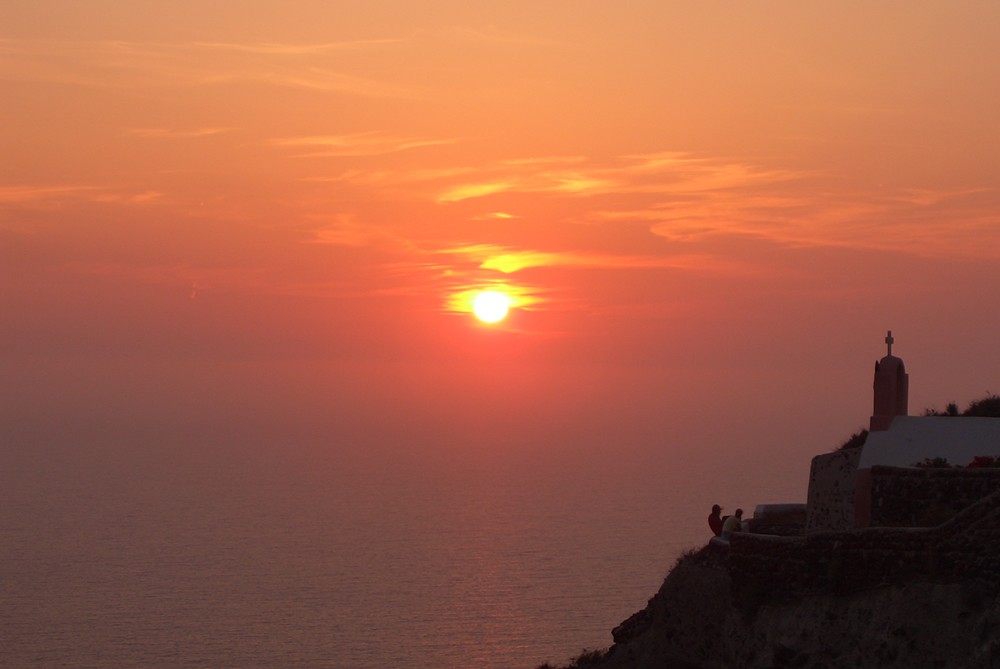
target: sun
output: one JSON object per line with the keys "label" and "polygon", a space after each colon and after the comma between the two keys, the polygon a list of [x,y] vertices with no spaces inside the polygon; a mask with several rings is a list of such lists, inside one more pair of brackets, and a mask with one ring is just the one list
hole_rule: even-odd
{"label": "sun", "polygon": [[474,299],[472,305],[473,311],[477,318],[482,321],[488,323],[495,323],[505,318],[509,310],[511,303],[510,298],[503,293],[495,291],[484,291],[477,294]]}

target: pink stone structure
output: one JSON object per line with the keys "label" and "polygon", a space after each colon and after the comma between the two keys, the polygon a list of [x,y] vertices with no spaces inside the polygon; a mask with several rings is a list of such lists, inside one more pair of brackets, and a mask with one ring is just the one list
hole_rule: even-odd
{"label": "pink stone structure", "polygon": [[873,412],[870,421],[870,432],[888,430],[894,417],[908,415],[908,375],[902,360],[898,357],[892,355],[892,345],[894,341],[891,330],[887,334],[885,341],[888,347],[887,355],[875,363]]}

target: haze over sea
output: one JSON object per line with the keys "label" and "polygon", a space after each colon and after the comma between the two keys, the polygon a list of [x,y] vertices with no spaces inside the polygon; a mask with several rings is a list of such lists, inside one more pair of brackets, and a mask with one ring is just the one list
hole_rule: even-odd
{"label": "haze over sea", "polygon": [[530,668],[547,661],[563,662],[583,649],[609,646],[612,627],[645,604],[681,551],[704,544],[708,501],[752,503],[803,497],[805,472],[751,470],[739,489],[717,490],[711,454],[675,444],[671,450],[615,459],[611,448],[571,461],[528,449],[498,457],[431,459],[397,450],[345,456],[352,451],[277,443],[269,447],[202,443],[189,448],[142,442],[117,446],[78,444],[2,450],[0,593],[0,636],[5,667],[171,667]]}
{"label": "haze over sea", "polygon": [[[709,507],[804,501],[810,460],[868,424],[873,364],[890,329],[910,377],[910,412],[968,402],[998,388],[1000,322],[1000,125],[1000,3],[975,1],[883,3],[532,2],[263,0],[218,4],[199,0],[0,1],[0,669],[141,668],[532,669],[611,644],[610,629],[647,603],[680,553],[705,544]],[[476,310],[483,293],[496,294],[509,311],[490,324]]]}

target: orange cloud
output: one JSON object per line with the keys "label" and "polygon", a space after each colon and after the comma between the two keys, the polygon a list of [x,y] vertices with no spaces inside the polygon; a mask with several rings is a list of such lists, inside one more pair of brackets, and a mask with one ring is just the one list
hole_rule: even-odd
{"label": "orange cloud", "polygon": [[668,255],[661,256],[614,254],[584,251],[561,251],[555,252],[517,249],[485,244],[446,249],[440,252],[459,256],[478,264],[479,268],[510,274],[526,269],[541,267],[553,267],[599,269],[690,269],[705,270],[734,269],[737,264],[723,261],[708,255],[696,254]]}
{"label": "orange cloud", "polygon": [[324,220],[317,229],[313,231],[312,243],[359,247],[369,244],[377,237],[385,236],[371,228],[359,224],[352,216],[344,214],[334,216],[331,220]]}
{"label": "orange cloud", "polygon": [[7,203],[19,203],[48,200],[55,200],[69,198],[81,198],[88,194],[103,190],[101,187],[93,186],[69,185],[39,186],[21,185],[23,186],[0,186],[0,204]]}
{"label": "orange cloud", "polygon": [[190,138],[210,136],[230,132],[233,128],[200,128],[189,130],[181,130],[162,128],[134,128],[126,131],[126,134],[133,136],[156,139]]}
{"label": "orange cloud", "polygon": [[507,191],[515,190],[518,187],[516,181],[499,181],[490,183],[466,184],[451,189],[438,197],[437,201],[441,203],[456,202],[468,199],[482,197]]}
{"label": "orange cloud", "polygon": [[[749,163],[698,158],[677,151],[625,156],[602,163],[575,158],[564,159],[574,167],[567,171],[553,158],[506,160],[466,172],[481,179],[467,179],[447,187],[434,196],[437,203],[448,204],[479,198],[531,193],[570,197],[586,196],[601,204],[572,204],[561,208],[569,219],[595,224],[645,224],[653,235],[675,242],[703,242],[713,237],[736,236],[753,237],[788,246],[829,246],[891,250],[908,253],[969,255],[979,257],[1000,257],[1000,235],[997,190],[972,188],[950,190],[910,189],[872,191],[863,184],[850,185],[845,180],[815,172],[757,167]],[[558,264],[554,257],[521,255],[491,260],[494,267],[508,270],[529,264]],[[975,243],[984,237],[996,240],[995,244]]]}
{"label": "orange cloud", "polygon": [[68,200],[105,203],[138,204],[146,203],[161,199],[165,195],[161,192],[149,189],[138,191],[123,187],[84,185],[21,185],[17,186],[0,186],[0,205],[20,205],[56,203]]}
{"label": "orange cloud", "polygon": [[244,82],[370,97],[413,97],[414,91],[407,87],[352,72],[333,57],[348,50],[385,48],[401,41],[395,39],[347,41],[342,43],[311,44],[182,42],[178,43],[124,41],[16,40],[0,40],[0,79],[44,82],[82,86],[125,88],[169,86],[202,86]]}
{"label": "orange cloud", "polygon": [[383,155],[423,147],[455,143],[454,139],[435,139],[400,136],[376,132],[364,132],[341,135],[292,137],[273,139],[269,143],[277,146],[300,147],[310,147],[317,150],[298,155],[310,157],[336,156],[351,157]]}
{"label": "orange cloud", "polygon": [[[505,161],[482,169],[491,176],[481,182],[456,185],[437,196],[437,202],[452,202],[505,192],[564,194],[589,196],[632,193],[697,193],[748,186],[752,184],[773,184],[802,177],[791,172],[774,170],[760,170],[745,164],[695,159],[678,152],[667,152],[658,154],[626,156],[612,165],[583,165],[570,170],[550,168],[556,159],[548,158]],[[580,158],[567,158],[565,162],[580,163]]]}
{"label": "orange cloud", "polygon": [[149,190],[141,192],[128,194],[113,193],[98,195],[91,199],[96,202],[135,204],[141,204],[156,201],[164,197],[163,193],[158,191]]}
{"label": "orange cloud", "polygon": [[505,212],[498,211],[494,212],[491,212],[473,217],[473,220],[510,220],[520,218],[517,215]]}
{"label": "orange cloud", "polygon": [[621,183],[610,179],[597,177],[577,172],[543,172],[522,177],[513,177],[503,180],[464,184],[453,188],[438,196],[437,201],[441,203],[456,202],[504,192],[539,193],[571,194],[576,195],[590,195],[617,191]]}
{"label": "orange cloud", "polygon": [[374,39],[372,40],[352,40],[336,42],[309,44],[255,42],[243,43],[213,42],[198,42],[192,43],[192,47],[214,50],[270,55],[295,56],[325,54],[338,51],[362,49],[398,44],[404,40],[397,39]]}

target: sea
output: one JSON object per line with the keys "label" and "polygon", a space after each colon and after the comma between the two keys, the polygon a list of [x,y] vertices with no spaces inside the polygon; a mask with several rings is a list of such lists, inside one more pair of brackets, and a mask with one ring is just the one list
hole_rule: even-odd
{"label": "sea", "polygon": [[779,471],[771,464],[725,469],[706,448],[676,446],[621,453],[612,448],[577,454],[565,449],[548,456],[544,444],[502,453],[463,453],[275,443],[255,445],[74,442],[71,438],[59,444],[4,445],[0,464],[0,666],[12,668],[163,668],[532,669],[545,663],[564,664],[581,652],[610,646],[612,628],[647,603],[679,556],[708,540],[706,518],[711,504],[802,501],[808,471]]}

